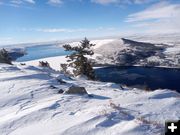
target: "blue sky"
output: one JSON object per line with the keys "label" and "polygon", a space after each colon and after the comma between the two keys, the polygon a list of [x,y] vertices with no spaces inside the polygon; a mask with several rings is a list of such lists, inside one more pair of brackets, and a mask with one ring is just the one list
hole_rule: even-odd
{"label": "blue sky", "polygon": [[0,40],[0,44],[8,44],[26,42],[36,42],[78,38],[89,37],[117,36],[122,35],[126,35],[148,33],[154,34],[165,33],[175,33],[180,32],[180,0],[0,0]]}

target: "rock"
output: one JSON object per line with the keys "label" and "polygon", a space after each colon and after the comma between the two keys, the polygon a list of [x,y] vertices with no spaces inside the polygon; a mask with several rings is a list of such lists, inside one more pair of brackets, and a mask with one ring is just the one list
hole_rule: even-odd
{"label": "rock", "polygon": [[52,85],[50,85],[50,88],[52,89],[56,89],[58,88]]}
{"label": "rock", "polygon": [[59,91],[58,89],[58,94],[61,94],[65,91],[61,89]]}
{"label": "rock", "polygon": [[20,65],[25,66],[23,65],[27,65],[24,63],[20,63]]}
{"label": "rock", "polygon": [[118,89],[122,89],[123,91],[123,87],[121,85],[113,83],[108,83],[105,85],[111,88]]}
{"label": "rock", "polygon": [[84,87],[72,86],[66,91],[65,90],[65,94],[78,94],[83,95],[84,94],[88,94],[85,88]]}
{"label": "rock", "polygon": [[57,79],[57,81],[61,84],[66,84],[66,82],[61,79]]}

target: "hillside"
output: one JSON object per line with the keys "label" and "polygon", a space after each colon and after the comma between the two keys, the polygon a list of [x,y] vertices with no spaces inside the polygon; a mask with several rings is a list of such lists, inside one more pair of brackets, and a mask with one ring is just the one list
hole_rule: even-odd
{"label": "hillside", "polygon": [[114,41],[104,44],[94,49],[96,53],[101,55],[96,58],[96,64],[105,65],[111,65],[130,66],[135,65],[148,66],[159,67],[157,66],[164,67],[174,67],[179,68],[180,66],[180,60],[179,45],[174,45],[174,46],[167,44],[159,44],[147,42],[141,42],[123,38],[119,39],[114,39]]}
{"label": "hillside", "polygon": [[[11,66],[4,64],[0,64],[0,135],[30,135],[34,134],[53,135],[72,135],[76,134],[81,135],[100,135],[109,134],[114,135],[118,134],[135,135],[142,135],[146,134],[153,135],[161,135],[164,131],[164,122],[169,119],[176,120],[180,118],[179,110],[180,106],[179,94],[169,90],[157,90],[152,92],[148,92],[138,89],[122,88],[118,85],[113,83],[106,83],[95,81],[89,81],[82,78],[70,78],[59,72],[50,69],[31,66],[23,66],[17,65]],[[65,91],[72,85],[85,87],[89,95],[78,95],[60,94],[57,92],[61,89]]]}

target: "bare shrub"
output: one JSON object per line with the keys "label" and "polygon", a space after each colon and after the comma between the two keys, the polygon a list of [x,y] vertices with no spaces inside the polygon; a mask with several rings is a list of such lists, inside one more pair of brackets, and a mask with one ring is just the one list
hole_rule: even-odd
{"label": "bare shrub", "polygon": [[61,69],[62,73],[64,73],[66,75],[71,75],[69,71],[68,70],[68,64],[60,64]]}
{"label": "bare shrub", "polygon": [[41,61],[39,61],[39,66],[42,67],[46,67],[50,68],[50,64],[46,61],[47,62]]}
{"label": "bare shrub", "polygon": [[[142,116],[137,117],[136,115],[136,117],[134,116],[136,120],[142,123],[143,124],[153,125],[157,127],[158,128],[163,128],[163,126],[160,122],[156,121],[154,121],[150,120],[150,116],[149,119],[145,118]],[[132,115],[130,113],[124,110],[122,109],[124,108],[120,107],[119,103],[117,106],[116,104],[112,102],[112,100],[109,101],[109,106],[116,110],[120,111],[120,113],[126,116]]]}

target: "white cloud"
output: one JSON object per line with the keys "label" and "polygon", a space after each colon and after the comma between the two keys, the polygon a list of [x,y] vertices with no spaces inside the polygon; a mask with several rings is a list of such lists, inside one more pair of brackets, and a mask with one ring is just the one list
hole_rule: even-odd
{"label": "white cloud", "polygon": [[82,30],[83,29],[72,29],[58,28],[47,28],[43,29],[36,29],[36,31],[40,32],[51,33],[55,33],[62,32],[69,33]]}
{"label": "white cloud", "polygon": [[118,3],[119,0],[91,0],[92,2],[101,4],[106,5],[107,4]]}
{"label": "white cloud", "polygon": [[160,1],[158,0],[91,0],[91,2],[100,4],[104,5],[111,4],[140,4],[149,3],[155,1]]}
{"label": "white cloud", "polygon": [[49,0],[48,3],[48,4],[57,6],[63,3],[62,0]]}
{"label": "white cloud", "polygon": [[26,3],[31,4],[35,4],[35,0],[10,0],[10,5],[12,6],[19,7],[21,5]]}
{"label": "white cloud", "polygon": [[179,16],[180,10],[180,4],[171,4],[164,2],[156,4],[145,10],[140,12],[129,15],[126,21],[129,22],[141,21],[153,19],[169,18],[173,18]]}
{"label": "white cloud", "polygon": [[23,0],[26,2],[33,4],[35,4],[35,1],[33,0]]}
{"label": "white cloud", "polygon": [[71,33],[80,32],[84,32],[99,31],[105,30],[108,31],[112,31],[116,29],[114,28],[107,28],[100,27],[96,28],[91,28],[93,29],[85,28],[72,29],[60,28],[50,28],[38,29],[34,29],[39,32],[52,33],[62,33],[60,32],[65,33]]}
{"label": "white cloud", "polygon": [[21,0],[11,0],[10,2],[13,4],[18,5],[23,3],[23,1]]}
{"label": "white cloud", "polygon": [[153,33],[151,32],[162,33],[167,33],[180,32],[180,4],[172,4],[165,2],[160,2],[160,3],[153,5],[143,11],[131,14],[127,17],[126,22],[128,22],[132,24],[135,27],[141,28],[147,32]]}

